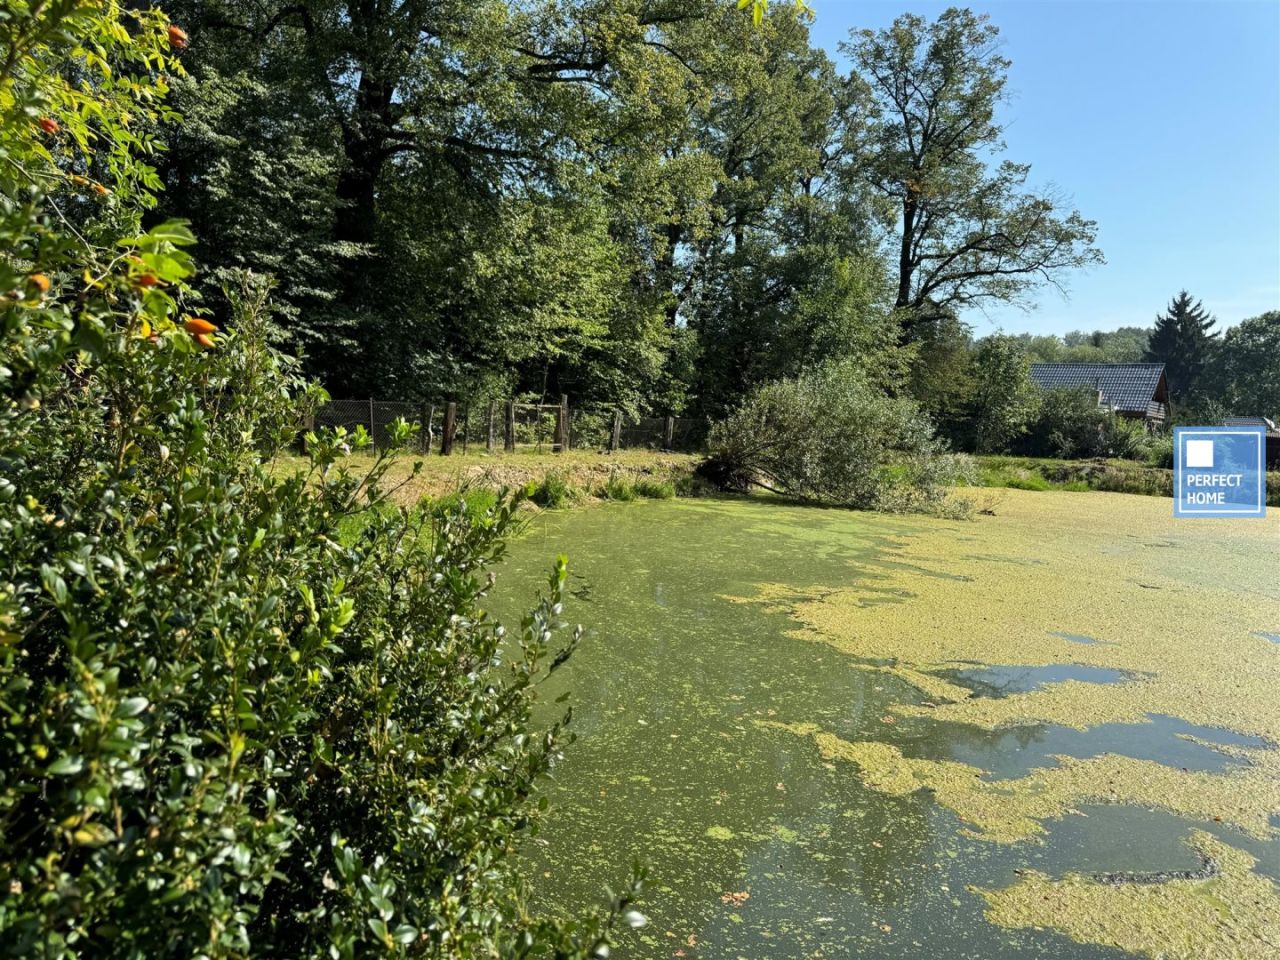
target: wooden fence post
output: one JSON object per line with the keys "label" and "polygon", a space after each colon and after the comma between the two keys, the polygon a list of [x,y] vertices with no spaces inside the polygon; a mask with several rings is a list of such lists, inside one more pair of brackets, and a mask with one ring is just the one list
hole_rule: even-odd
{"label": "wooden fence post", "polygon": [[496,423],[496,400],[490,398],[488,406],[486,446],[486,452],[492,454],[494,450],[495,443]]}
{"label": "wooden fence post", "polygon": [[445,409],[445,417],[441,440],[441,456],[451,456],[457,421],[457,402],[448,402]]}
{"label": "wooden fence post", "polygon": [[376,449],[377,443],[374,415],[374,402],[372,398],[368,401],[369,413],[369,431],[370,439]]}
{"label": "wooden fence post", "polygon": [[514,452],[516,448],[515,417],[515,403],[513,399],[506,402],[505,423],[504,448],[505,452]]}
{"label": "wooden fence post", "polygon": [[559,407],[557,408],[555,434],[553,441],[553,452],[564,452],[568,449],[569,411],[568,395],[561,395]]}
{"label": "wooden fence post", "polygon": [[669,451],[673,450],[674,430],[674,417],[670,415],[666,417],[664,433],[664,450]]}
{"label": "wooden fence post", "polygon": [[612,431],[609,450],[611,453],[619,451],[620,446],[623,414],[621,410],[617,410],[614,415]]}

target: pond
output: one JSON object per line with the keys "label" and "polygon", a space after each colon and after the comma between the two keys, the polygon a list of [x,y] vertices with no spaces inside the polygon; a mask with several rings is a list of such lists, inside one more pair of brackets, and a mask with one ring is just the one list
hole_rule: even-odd
{"label": "pond", "polygon": [[557,551],[570,554],[570,618],[587,628],[581,648],[546,690],[546,703],[570,690],[577,738],[546,787],[551,810],[524,854],[539,908],[569,914],[600,905],[605,884],[624,880],[632,859],[650,866],[646,927],[626,935],[614,956],[727,958],[957,958],[1272,957],[1280,955],[1280,750],[1280,644],[1280,584],[1274,523],[1174,521],[1167,501],[1121,495],[1007,492],[972,522],[881,516],[749,500],[704,500],[610,505],[535,516],[501,570],[496,612],[513,614],[536,590]]}

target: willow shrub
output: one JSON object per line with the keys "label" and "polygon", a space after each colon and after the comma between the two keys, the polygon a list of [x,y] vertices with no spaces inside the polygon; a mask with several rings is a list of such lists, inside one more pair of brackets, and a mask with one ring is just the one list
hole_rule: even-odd
{"label": "willow shrub", "polygon": [[897,512],[913,511],[964,514],[967,505],[950,494],[952,486],[972,479],[970,459],[948,453],[945,444],[934,436],[933,426],[912,398],[888,396],[869,382],[855,363],[833,362],[794,378],[769,383],[757,389],[725,420],[713,426],[709,440],[710,454],[700,472],[724,489],[743,491],[758,487],[805,501]]}

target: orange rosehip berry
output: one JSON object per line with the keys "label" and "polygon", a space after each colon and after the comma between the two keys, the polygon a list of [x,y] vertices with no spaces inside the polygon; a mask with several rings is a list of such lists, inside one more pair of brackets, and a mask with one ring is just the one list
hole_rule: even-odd
{"label": "orange rosehip berry", "polygon": [[36,287],[41,294],[47,293],[50,288],[50,281],[48,277],[42,273],[35,273],[28,278],[32,286]]}
{"label": "orange rosehip berry", "polygon": [[56,134],[60,129],[60,124],[52,118],[48,117],[43,117],[37,122],[42,131],[49,135]]}
{"label": "orange rosehip berry", "polygon": [[187,47],[189,42],[188,36],[185,31],[175,25],[168,26],[168,38],[171,45],[177,49],[183,49]]}
{"label": "orange rosehip berry", "polygon": [[195,335],[194,339],[200,346],[207,349],[215,347],[215,343],[213,340],[208,334],[201,333]]}
{"label": "orange rosehip berry", "polygon": [[149,273],[144,273],[137,278],[136,281],[137,285],[143,287],[155,287],[159,282],[158,278],[153,274]]}
{"label": "orange rosehip berry", "polygon": [[104,196],[109,195],[110,190],[101,184],[94,183],[91,188],[98,194]]}
{"label": "orange rosehip berry", "polygon": [[216,332],[217,328],[216,326],[204,319],[191,316],[184,317],[184,329],[193,336],[204,335]]}

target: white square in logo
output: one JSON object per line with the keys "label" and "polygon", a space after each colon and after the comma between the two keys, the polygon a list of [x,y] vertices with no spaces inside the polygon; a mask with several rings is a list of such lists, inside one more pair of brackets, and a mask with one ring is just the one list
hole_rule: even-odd
{"label": "white square in logo", "polygon": [[1191,440],[1185,440],[1184,466],[1188,468],[1214,468],[1214,440]]}

